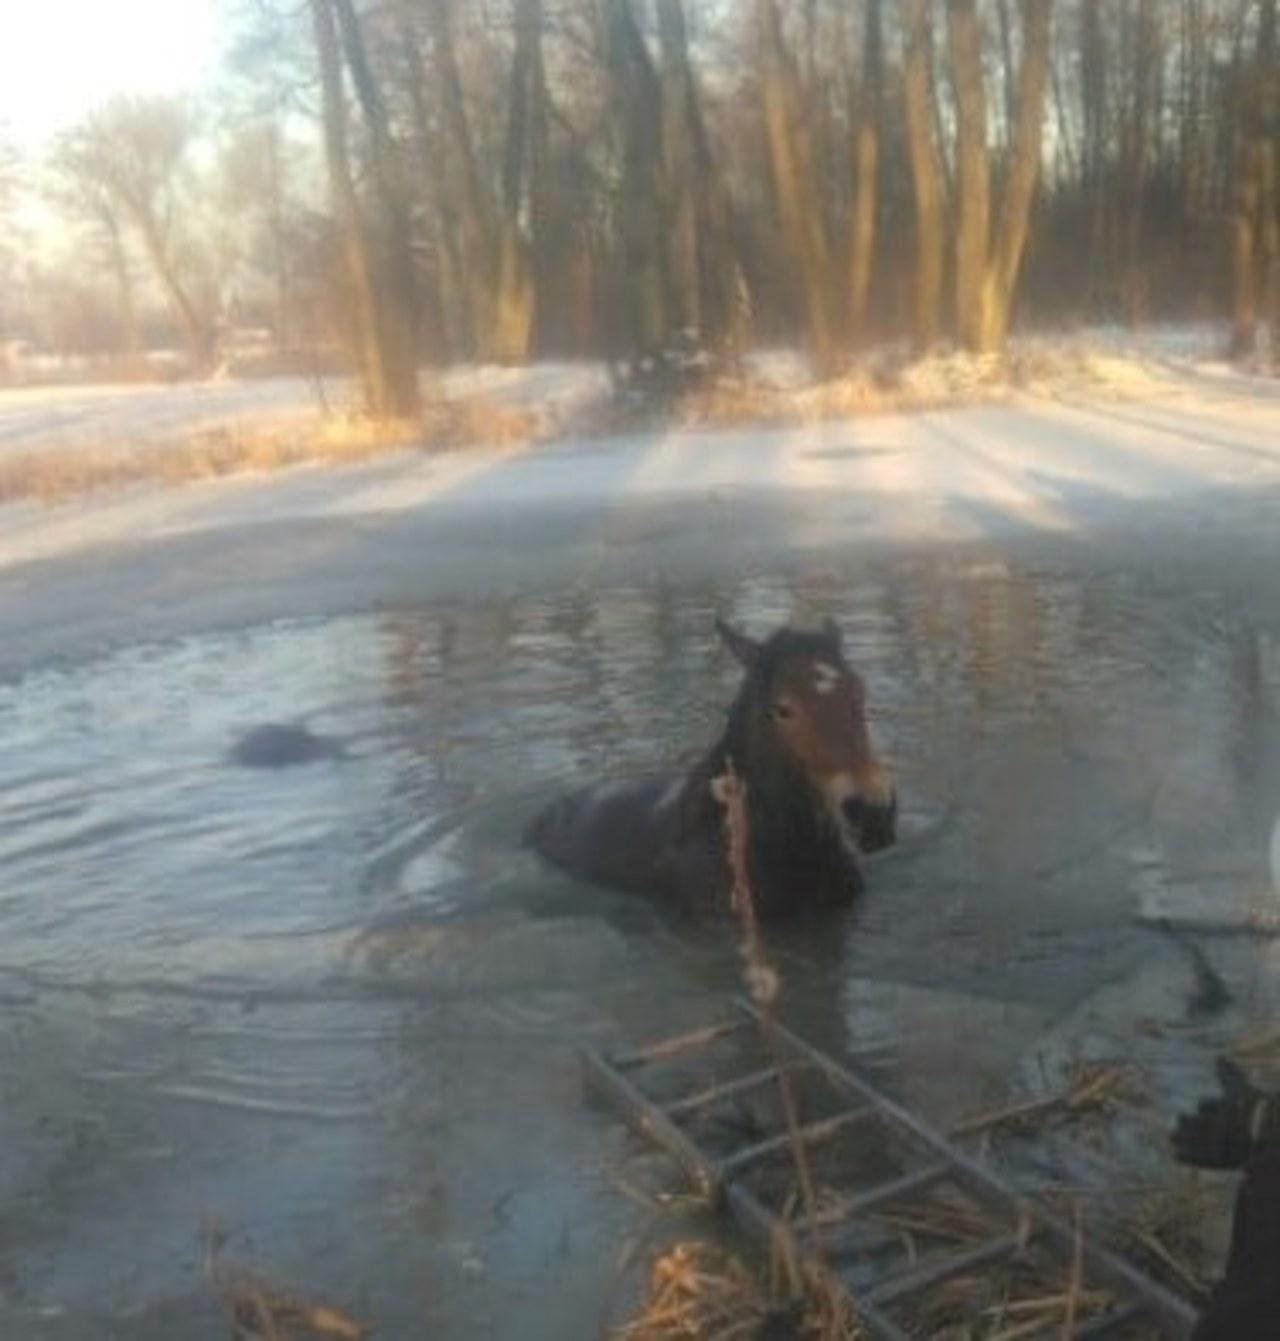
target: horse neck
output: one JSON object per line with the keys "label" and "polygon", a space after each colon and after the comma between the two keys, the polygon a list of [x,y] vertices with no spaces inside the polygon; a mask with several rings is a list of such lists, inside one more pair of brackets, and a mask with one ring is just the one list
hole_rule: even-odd
{"label": "horse neck", "polygon": [[712,793],[712,783],[732,769],[744,786],[749,846],[756,851],[798,849],[816,854],[829,850],[831,856],[846,856],[846,849],[836,829],[811,796],[803,779],[785,774],[779,776],[756,759],[748,747],[745,734],[732,716],[728,727],[690,775],[691,794],[703,824],[720,826],[724,816]]}

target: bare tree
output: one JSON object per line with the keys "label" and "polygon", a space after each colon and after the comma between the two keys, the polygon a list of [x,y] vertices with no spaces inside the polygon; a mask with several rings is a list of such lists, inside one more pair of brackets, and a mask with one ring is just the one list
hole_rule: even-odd
{"label": "bare tree", "polygon": [[738,346],[742,337],[739,291],[742,282],[732,233],[731,204],[710,145],[688,43],[687,29],[681,0],[658,0],[657,14],[661,59],[662,158],[672,278],[673,326],[700,346],[721,349]]}
{"label": "bare tree", "polygon": [[3,133],[0,128],[0,225],[6,225],[17,198],[22,175],[22,159],[17,149]]}
{"label": "bare tree", "polygon": [[381,370],[386,386],[385,411],[397,416],[411,417],[421,409],[417,373],[417,283],[413,264],[409,203],[383,97],[367,51],[363,30],[352,0],[331,0],[348,72],[364,124],[369,182],[365,215],[372,242]]}
{"label": "bare tree", "polygon": [[1277,321],[1280,317],[1280,183],[1280,75],[1277,71],[1277,0],[1260,0],[1252,54],[1241,58],[1235,92],[1235,141],[1229,222],[1232,283],[1231,322],[1231,354],[1238,358],[1252,354],[1257,347],[1260,312],[1269,318],[1273,354],[1278,340]]}
{"label": "bare tree", "polygon": [[[18,197],[22,173],[22,160],[16,148],[3,134],[0,127],[0,337],[10,334],[16,323],[17,299],[17,284],[15,276],[18,256],[17,236],[13,221],[13,212]],[[3,354],[0,352],[0,372],[3,372]]]}
{"label": "bare tree", "polygon": [[[515,361],[550,352],[617,349],[660,356],[688,338],[713,351],[741,344],[746,309],[771,339],[804,339],[821,369],[838,368],[854,345],[905,335],[923,351],[949,326],[966,347],[999,349],[1016,305],[1038,317],[1230,315],[1237,350],[1253,349],[1277,304],[1275,0],[1070,0],[1054,9],[1051,0],[752,0],[306,0],[254,0],[236,80],[271,104],[235,118],[278,127],[241,138],[248,195],[219,197],[211,174],[196,174],[184,135],[171,135],[169,159],[128,132],[80,136],[61,150],[64,212],[89,222],[113,276],[124,329],[158,285],[200,359],[208,356],[217,302],[209,263],[194,256],[193,226],[242,238],[252,228],[255,287],[274,277],[278,328],[297,299],[287,275],[305,253],[323,276],[342,275],[344,320],[377,413],[398,413],[416,402],[416,356],[427,348],[461,357]],[[328,199],[292,214],[280,197],[294,164],[279,135],[282,124],[328,163]],[[154,189],[138,188],[124,145],[147,166]],[[1052,110],[1050,151],[1040,163],[1045,117]]]}
{"label": "bare tree", "polygon": [[473,354],[506,362],[523,360],[528,354],[536,313],[537,294],[526,224],[542,191],[539,176],[545,162],[546,104],[541,54],[542,16],[540,0],[527,0],[513,9],[514,41],[506,87],[505,135],[499,137],[499,149],[488,160],[475,134],[460,71],[455,28],[455,7],[446,0],[430,0],[426,10],[435,92],[434,107],[420,96],[415,115],[422,152],[442,184],[435,200],[448,259],[449,281],[465,304],[467,349]]}
{"label": "bare tree", "polygon": [[215,349],[215,322],[209,293],[200,294],[197,273],[192,267],[191,238],[183,235],[180,222],[188,216],[182,193],[184,169],[195,129],[184,105],[174,98],[120,98],[106,104],[60,138],[52,159],[55,171],[70,188],[64,195],[101,226],[109,241],[127,328],[133,327],[133,292],[124,245],[126,231],[136,239],[183,329],[193,366],[201,370],[211,367]]}
{"label": "bare tree", "polygon": [[760,82],[774,201],[786,250],[798,270],[803,293],[810,348],[818,367],[833,370],[840,360],[841,336],[832,244],[821,202],[823,197],[810,127],[804,115],[801,84],[795,61],[786,43],[776,0],[757,0],[756,17],[761,54]]}
{"label": "bare tree", "polygon": [[[223,244],[228,256],[228,267],[241,286],[262,291],[266,300],[253,305],[270,315],[267,319],[282,349],[298,344],[298,316],[295,298],[294,218],[296,211],[292,198],[290,151],[280,119],[268,116],[239,126],[221,147],[217,166],[220,182],[217,202],[227,236]],[[245,303],[245,293],[237,292],[237,302]]]}
{"label": "bare tree", "polygon": [[[350,115],[344,78],[344,49],[354,82],[371,81],[355,16],[343,0],[309,0],[322,87],[326,157],[333,207],[353,308],[355,335],[367,410],[378,418],[414,417],[421,411],[412,316],[412,292],[397,287],[405,272],[405,260],[398,249],[405,241],[402,222],[394,218],[394,187],[379,179],[369,217],[357,189],[352,160]],[[373,157],[389,154],[379,104],[371,113],[369,101],[363,102]],[[377,91],[366,84],[362,98],[377,104]]]}
{"label": "bare tree", "polygon": [[620,286],[630,326],[630,341],[633,352],[642,359],[661,359],[671,347],[682,324],[680,278],[672,268],[681,261],[682,240],[677,226],[674,236],[668,233],[669,198],[665,189],[661,89],[657,72],[628,0],[602,0],[601,16],[604,58],[608,77],[613,124],[620,163],[620,185],[616,215],[622,272]]}
{"label": "bare tree", "polygon": [[1107,49],[1100,0],[1080,0],[1079,50],[1082,135],[1082,184],[1087,214],[1086,268],[1091,296],[1098,288],[1107,270],[1108,244],[1107,229],[1110,197],[1109,90]]}
{"label": "bare tree", "polygon": [[850,216],[848,251],[849,288],[847,326],[851,339],[857,341],[865,339],[868,301],[874,264],[876,219],[879,201],[880,128],[883,115],[884,56],[882,0],[866,0],[862,77],[857,85],[852,116],[851,148],[853,201]]}
{"label": "bare tree", "polygon": [[657,19],[659,61],[654,58],[629,0],[601,0],[600,24],[620,182],[615,216],[622,271],[620,287],[629,321],[631,353],[669,369],[675,352],[733,344],[736,330],[738,273],[731,236],[729,200],[713,160],[690,56],[681,0],[658,0]]}
{"label": "bare tree", "polygon": [[933,132],[934,117],[931,78],[933,61],[931,0],[910,0],[904,21],[903,88],[904,116],[914,208],[915,267],[912,282],[911,338],[916,351],[923,352],[937,341],[941,323],[941,301],[944,265],[943,176]]}
{"label": "bare tree", "polygon": [[1022,0],[1022,54],[1017,74],[1009,159],[992,231],[991,172],[982,55],[982,33],[975,0],[948,0],[952,81],[956,106],[957,214],[955,258],[956,329],[961,343],[968,348],[984,352],[1001,348],[1006,337],[1015,288],[1026,240],[1039,166],[1047,81],[1052,0]]}

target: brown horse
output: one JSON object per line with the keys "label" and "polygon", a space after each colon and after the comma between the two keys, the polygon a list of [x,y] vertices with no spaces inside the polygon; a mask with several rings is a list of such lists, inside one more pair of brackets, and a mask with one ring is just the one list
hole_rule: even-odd
{"label": "brown horse", "polygon": [[657,897],[685,911],[728,911],[731,886],[721,812],[711,785],[731,764],[744,784],[748,827],[747,864],[758,916],[767,920],[848,904],[863,887],[857,854],[889,846],[895,839],[896,801],[890,775],[873,751],[866,722],[864,683],[845,661],[837,628],[830,620],[815,633],[783,628],[761,643],[719,621],[717,630],[746,673],[721,736],[690,773],[594,784],[557,801],[535,819],[526,837],[541,854],[584,880]]}

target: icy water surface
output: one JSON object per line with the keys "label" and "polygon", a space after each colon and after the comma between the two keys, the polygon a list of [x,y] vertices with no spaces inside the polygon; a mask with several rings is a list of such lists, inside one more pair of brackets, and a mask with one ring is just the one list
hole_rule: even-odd
{"label": "icy water surface", "polygon": [[[828,1047],[880,1036],[896,1047],[898,1088],[941,1122],[999,1099],[1039,1053],[1080,1037],[1140,1049],[1155,1017],[1168,1044],[1156,1059],[1180,1083],[1204,1068],[1212,1038],[1188,1025],[1189,964],[1136,914],[1167,912],[1193,926],[1234,992],[1225,1031],[1274,1008],[1267,943],[1233,933],[1271,910],[1265,846],[1280,800],[1280,642],[1211,600],[1132,579],[922,561],[802,582],[629,589],[270,627],[132,650],[103,662],[51,670],[0,688],[0,1312],[5,1336],[102,1336],[221,1335],[197,1278],[201,1228],[216,1224],[239,1251],[380,1321],[387,1335],[594,1336],[634,1211],[610,1182],[619,1139],[610,1119],[581,1103],[571,1044],[633,1039],[704,1021],[736,990],[734,949],[726,932],[671,925],[635,899],[576,886],[520,848],[523,823],[557,789],[591,777],[688,761],[714,734],[737,677],[710,631],[716,613],[763,631],[786,617],[836,617],[870,686],[873,735],[897,771],[905,809],[902,847],[871,865],[869,894],[847,924],[785,933],[775,944],[793,1017]],[[296,767],[244,768],[234,744],[261,723],[297,723],[342,748]]]}

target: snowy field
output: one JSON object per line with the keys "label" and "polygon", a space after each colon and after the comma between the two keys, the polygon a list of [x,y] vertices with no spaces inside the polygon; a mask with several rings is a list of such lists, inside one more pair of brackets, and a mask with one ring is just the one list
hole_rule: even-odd
{"label": "snowy field", "polygon": [[[437,514],[566,506],[605,509],[610,515],[663,500],[701,501],[723,511],[737,500],[795,498],[812,504],[817,538],[836,503],[852,507],[859,537],[883,542],[962,541],[1016,529],[1056,534],[1130,517],[1158,503],[1241,500],[1280,477],[1280,382],[1187,353],[1197,337],[1181,332],[1153,350],[1108,349],[1106,341],[1022,348],[1012,387],[980,360],[937,358],[906,373],[907,392],[930,402],[953,400],[959,405],[925,412],[829,418],[840,387],[806,387],[797,361],[778,354],[759,361],[757,375],[797,411],[794,424],[702,430],[694,425],[620,437],[435,453],[403,452],[358,465],[297,467],[270,476],[249,474],[173,487],[137,487],[54,505],[24,502],[0,506],[0,564],[11,566],[100,545],[125,544],[259,523],[398,514],[427,518]],[[154,388],[25,389],[0,393],[0,451],[90,451],[107,442],[164,443],[222,426],[276,424],[316,414],[315,388],[301,379]],[[563,420],[606,395],[608,380],[601,366],[547,365],[526,369],[469,369],[447,377],[449,395],[540,409]],[[329,404],[342,405],[351,388],[329,386]],[[827,397],[821,415],[811,408],[819,394]]]}

